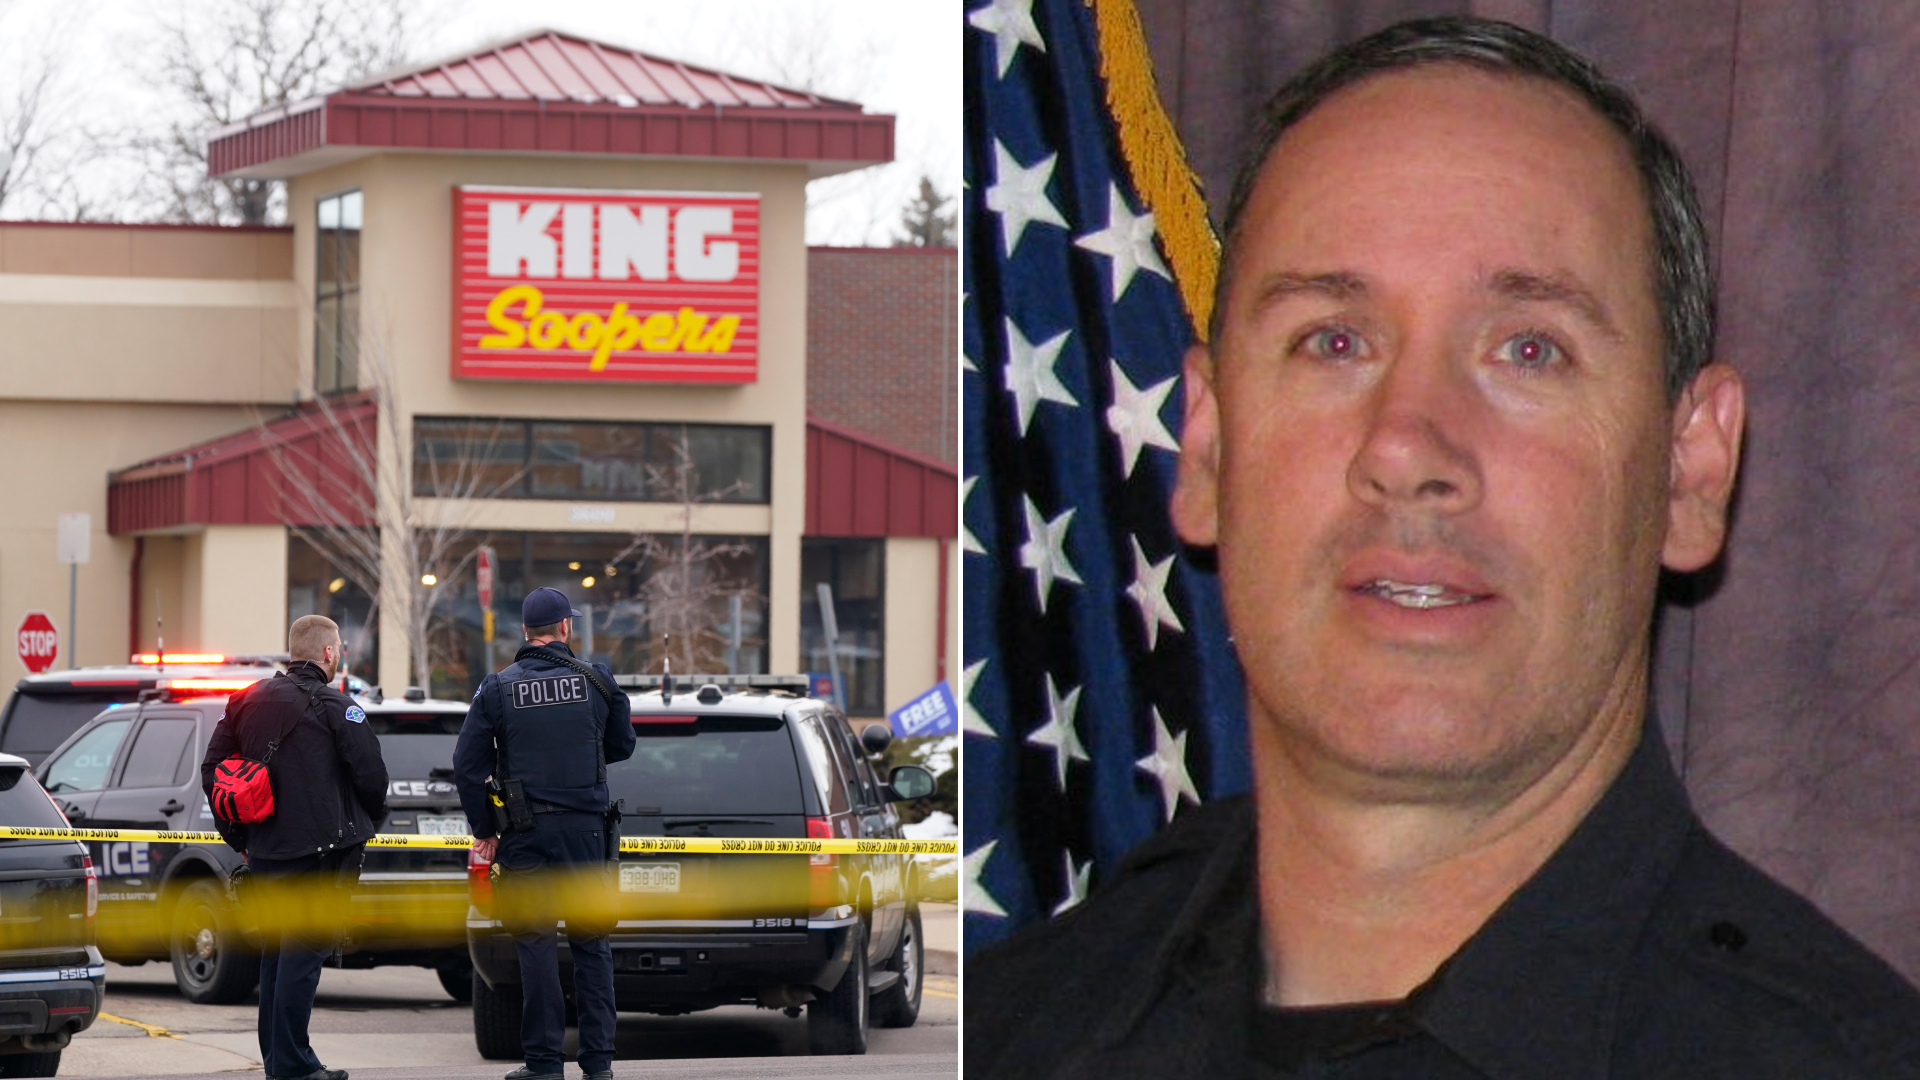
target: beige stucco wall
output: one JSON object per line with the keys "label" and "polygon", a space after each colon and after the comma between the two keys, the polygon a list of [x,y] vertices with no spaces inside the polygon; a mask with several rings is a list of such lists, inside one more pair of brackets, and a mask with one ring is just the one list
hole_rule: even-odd
{"label": "beige stucco wall", "polygon": [[165,402],[287,402],[295,389],[303,357],[295,335],[299,297],[289,278],[293,236],[284,230],[230,230],[0,224],[0,399]]}
{"label": "beige stucco wall", "polygon": [[939,541],[929,538],[889,538],[885,550],[885,608],[883,617],[886,639],[884,683],[885,710],[890,713],[934,686],[942,678],[953,681],[959,656],[958,565],[953,541],[947,543],[946,673],[940,673],[939,596],[940,574]]}
{"label": "beige stucco wall", "polygon": [[[375,156],[298,178],[289,183],[289,215],[296,225],[293,259],[299,295],[313,296],[315,203],[319,197],[355,188],[363,192],[362,274],[363,364],[383,355],[393,367],[402,446],[382,449],[389,468],[409,469],[411,420],[415,414],[768,424],[772,427],[771,506],[760,508],[770,540],[769,657],[771,671],[798,669],[799,538],[805,523],[806,277],[804,166],[569,158],[395,153]],[[450,377],[452,226],[452,188],[470,184],[584,188],[748,192],[760,193],[760,353],[756,383],[728,387],[456,381]],[[379,683],[391,687],[407,685],[405,638],[395,607],[383,605]],[[549,503],[506,520],[497,506],[485,510],[490,527],[587,531],[578,526],[547,523],[566,506]],[[622,506],[617,527],[643,527],[653,511]],[[311,315],[302,307],[299,339],[311,341]]]}
{"label": "beige stucco wall", "polygon": [[221,651],[240,653],[285,651],[287,643],[287,528],[280,525],[209,525],[197,536],[200,564],[199,632],[203,641],[220,644]]}
{"label": "beige stucco wall", "polygon": [[[63,634],[60,667],[65,667],[71,628],[67,625],[68,573],[56,560],[56,525],[60,512],[87,512],[92,518],[91,561],[78,569],[78,650],[72,654],[80,665],[126,662],[128,656],[130,581],[134,539],[107,536],[107,472],[252,425],[247,409],[238,406],[0,400],[0,427],[15,450],[13,466],[0,473],[0,627],[7,633],[0,654],[0,685],[9,685],[27,672],[17,658],[12,636],[26,610],[47,610]],[[165,592],[170,648],[190,643],[173,635],[179,626],[178,584]],[[151,648],[152,616],[146,613],[141,638]],[[284,562],[276,595],[284,607]],[[155,582],[143,581],[143,592],[150,594]],[[163,537],[148,540],[150,552]]]}

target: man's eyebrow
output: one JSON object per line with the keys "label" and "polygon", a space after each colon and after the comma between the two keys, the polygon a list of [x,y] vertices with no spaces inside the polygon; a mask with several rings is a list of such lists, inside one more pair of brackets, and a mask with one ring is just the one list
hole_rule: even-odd
{"label": "man's eyebrow", "polygon": [[1307,296],[1342,302],[1366,297],[1370,290],[1368,283],[1361,275],[1346,270],[1314,274],[1281,271],[1261,278],[1257,283],[1252,306],[1256,313],[1262,312],[1288,299]]}
{"label": "man's eyebrow", "polygon": [[1500,296],[1521,302],[1558,305],[1568,308],[1598,331],[1617,341],[1625,337],[1606,306],[1594,292],[1572,277],[1560,274],[1544,274],[1512,268],[1502,268],[1487,274],[1486,283],[1487,290]]}

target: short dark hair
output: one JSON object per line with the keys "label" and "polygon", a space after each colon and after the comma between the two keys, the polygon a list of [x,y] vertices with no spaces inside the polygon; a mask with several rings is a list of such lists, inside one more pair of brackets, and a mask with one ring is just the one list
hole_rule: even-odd
{"label": "short dark hair", "polygon": [[530,640],[534,637],[552,637],[557,635],[561,626],[567,620],[563,620],[535,627],[523,627],[526,639]]}
{"label": "short dark hair", "polygon": [[1259,133],[1237,176],[1224,221],[1223,262],[1216,289],[1211,338],[1217,342],[1240,220],[1264,165],[1282,135],[1340,90],[1388,72],[1445,64],[1460,64],[1492,73],[1534,77],[1572,90],[1624,137],[1642,185],[1651,224],[1653,283],[1664,335],[1666,388],[1673,401],[1712,357],[1715,331],[1715,290],[1707,240],[1694,186],[1680,155],[1626,91],[1585,58],[1544,36],[1506,22],[1465,16],[1446,16],[1401,22],[1336,50],[1289,79],[1266,104]]}

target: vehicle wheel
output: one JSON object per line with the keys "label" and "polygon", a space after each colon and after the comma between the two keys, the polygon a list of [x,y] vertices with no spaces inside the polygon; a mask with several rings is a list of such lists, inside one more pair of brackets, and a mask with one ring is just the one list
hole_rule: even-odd
{"label": "vehicle wheel", "polygon": [[897,949],[886,965],[888,969],[899,972],[901,977],[893,986],[875,997],[871,1007],[873,1023],[883,1027],[898,1028],[910,1027],[916,1022],[921,1002],[924,971],[924,947],[921,915],[917,903],[910,903]]}
{"label": "vehicle wheel", "polygon": [[853,929],[852,958],[838,984],[824,998],[818,998],[807,1005],[807,1022],[810,1054],[818,1055],[858,1055],[866,1053],[867,1043],[869,998],[867,992],[867,927],[857,922]]}
{"label": "vehicle wheel", "polygon": [[245,942],[237,917],[220,886],[212,880],[199,880],[185,887],[174,909],[169,945],[175,981],[184,997],[197,1004],[233,1004],[245,1000],[259,983],[260,958]]}
{"label": "vehicle wheel", "polygon": [[470,1003],[473,999],[474,970],[470,956],[462,954],[442,961],[435,969],[440,983],[450,996],[461,1003]]}
{"label": "vehicle wheel", "polygon": [[498,989],[488,987],[483,978],[476,972],[471,976],[470,990],[473,1009],[475,1041],[478,1051],[484,1058],[496,1060],[515,1060],[524,1057],[521,1036],[522,997],[520,984],[504,984]]}
{"label": "vehicle wheel", "polygon": [[0,1077],[53,1077],[57,1075],[62,1053],[58,1050],[49,1052],[27,1053],[0,1057]]}

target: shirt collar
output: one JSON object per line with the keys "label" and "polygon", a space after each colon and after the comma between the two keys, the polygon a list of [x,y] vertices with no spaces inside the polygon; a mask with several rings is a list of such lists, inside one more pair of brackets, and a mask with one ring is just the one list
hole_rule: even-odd
{"label": "shirt collar", "polygon": [[[1419,1027],[1494,1080],[1531,1080],[1543,1076],[1584,1080],[1607,1077],[1622,985],[1642,931],[1674,870],[1696,820],[1651,720],[1622,772],[1569,838],[1409,1000],[1406,1006]],[[1213,846],[1186,900],[1141,977],[1125,990],[1095,1040],[1109,1046],[1123,1042],[1173,984],[1221,998],[1221,1024],[1232,1029],[1231,1017],[1246,1017],[1262,985],[1251,800],[1227,820],[1238,828],[1212,830],[1189,841]]]}
{"label": "shirt collar", "polygon": [[1643,930],[1677,865],[1696,821],[1655,726],[1649,723],[1623,771],[1583,821],[1534,876],[1522,885],[1409,1003],[1420,1026],[1496,1080],[1553,1076],[1577,1080],[1607,1077],[1622,988]]}

